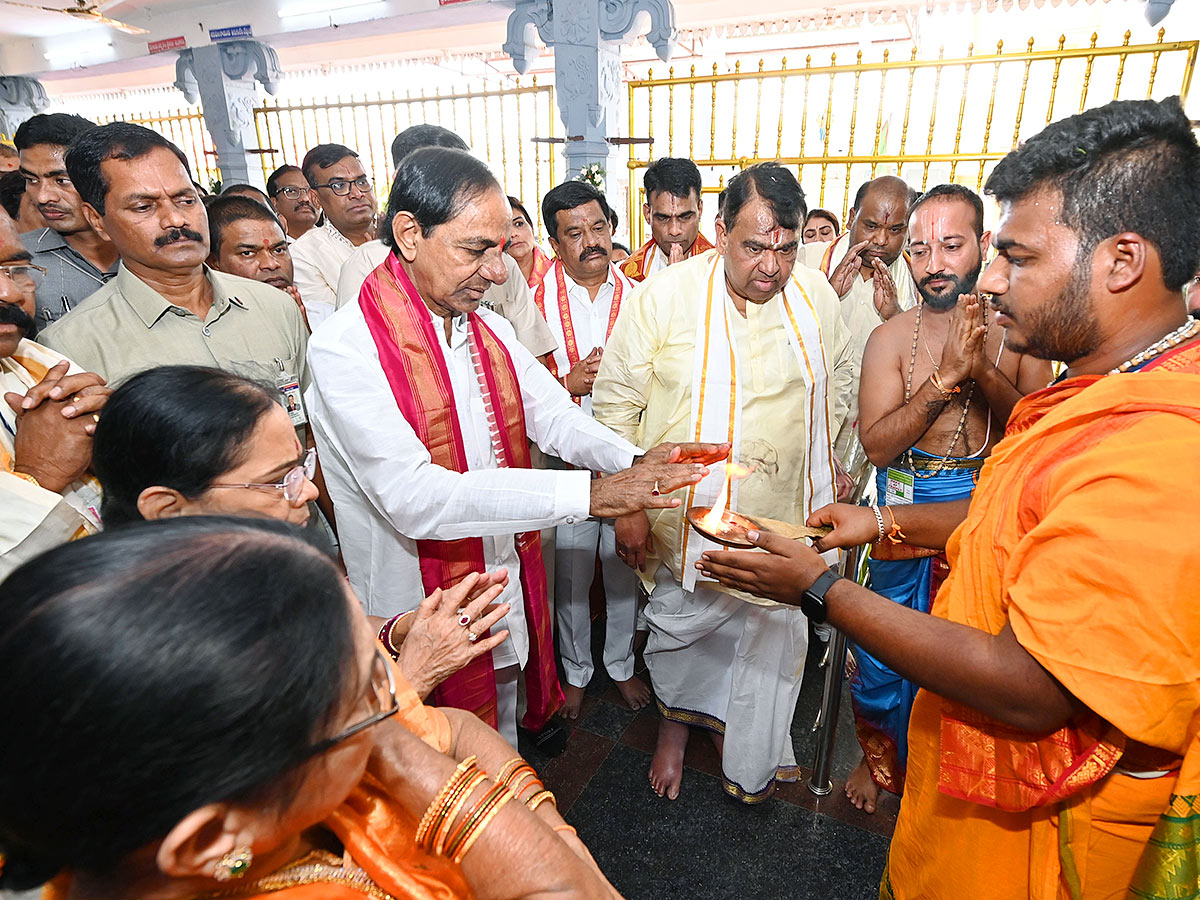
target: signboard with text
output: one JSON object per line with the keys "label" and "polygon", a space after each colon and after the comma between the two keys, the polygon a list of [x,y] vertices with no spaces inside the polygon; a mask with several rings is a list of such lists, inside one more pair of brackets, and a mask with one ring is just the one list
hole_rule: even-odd
{"label": "signboard with text", "polygon": [[218,42],[253,37],[251,25],[247,24],[246,25],[232,26],[223,28],[209,29],[209,36],[211,41]]}
{"label": "signboard with text", "polygon": [[153,54],[182,49],[186,48],[186,40],[184,36],[177,36],[160,40],[152,41],[147,42],[148,52]]}

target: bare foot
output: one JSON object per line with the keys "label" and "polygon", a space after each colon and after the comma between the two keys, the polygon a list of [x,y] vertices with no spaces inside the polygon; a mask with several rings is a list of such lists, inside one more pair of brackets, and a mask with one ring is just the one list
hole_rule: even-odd
{"label": "bare foot", "polygon": [[709,731],[708,734],[717,752],[718,756],[723,758],[723,734],[713,731]]}
{"label": "bare foot", "polygon": [[648,705],[651,699],[651,692],[646,683],[634,675],[627,680],[614,682],[624,700],[631,709],[638,710]]}
{"label": "bare foot", "polygon": [[856,807],[868,813],[874,813],[879,792],[879,786],[871,779],[870,771],[864,757],[849,776],[846,783],[845,794]]}
{"label": "bare foot", "polygon": [[678,798],[682,779],[684,754],[689,736],[688,726],[664,718],[660,722],[656,749],[649,772],[649,779],[653,789],[659,796],[674,800]]}
{"label": "bare foot", "polygon": [[564,701],[559,711],[559,715],[570,721],[574,721],[578,719],[585,693],[585,688],[566,684],[564,688]]}

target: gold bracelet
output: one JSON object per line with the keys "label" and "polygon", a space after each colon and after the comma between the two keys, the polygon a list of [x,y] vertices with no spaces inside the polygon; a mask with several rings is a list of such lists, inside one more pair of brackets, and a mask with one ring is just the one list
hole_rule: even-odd
{"label": "gold bracelet", "polygon": [[473,792],[486,780],[486,774],[477,769],[475,774],[465,783],[462,791],[458,793],[452,801],[448,801],[448,806],[446,814],[432,830],[432,836],[430,842],[433,852],[438,855],[442,855],[448,838],[452,829],[452,824]]}
{"label": "gold bracelet", "polygon": [[507,783],[517,769],[526,764],[525,760],[519,756],[504,764],[496,777],[497,783]]}
{"label": "gold bracelet", "polygon": [[450,795],[461,780],[466,780],[472,770],[476,768],[476,756],[472,755],[460,762],[453,773],[432,801],[419,822],[415,838],[417,845],[424,845],[424,841],[428,834],[431,825],[438,812],[443,808],[446,798]]}
{"label": "gold bracelet", "polygon": [[547,790],[543,790],[532,797],[527,803],[528,808],[533,811],[544,802],[549,801],[557,808],[557,804],[556,799],[551,791]]}
{"label": "gold bracelet", "polygon": [[11,474],[32,484],[36,487],[40,488],[42,487],[39,481],[32,475],[14,470]]}
{"label": "gold bracelet", "polygon": [[444,855],[451,858],[456,862],[462,861],[463,845],[467,843],[485,819],[490,821],[492,811],[512,797],[511,793],[502,785],[494,785],[472,810],[464,822],[449,840],[445,848]]}
{"label": "gold bracelet", "polygon": [[453,857],[453,862],[457,864],[461,863],[467,853],[486,828],[498,814],[505,804],[512,800],[512,794],[506,791],[483,817],[475,828],[466,839],[461,848]]}

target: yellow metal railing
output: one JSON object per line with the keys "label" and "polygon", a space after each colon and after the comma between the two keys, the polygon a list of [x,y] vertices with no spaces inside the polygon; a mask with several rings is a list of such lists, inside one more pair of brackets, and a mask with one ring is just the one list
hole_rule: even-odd
{"label": "yellow metal railing", "polygon": [[554,138],[558,116],[553,85],[539,85],[535,77],[530,85],[449,93],[385,94],[327,98],[302,102],[268,102],[254,111],[264,178],[284,162],[299,165],[307,149],[321,143],[342,143],[357,151],[382,200],[386,198],[391,180],[390,144],[393,137],[408,126],[422,123],[439,124],[459,134],[481,158],[485,158],[509,193],[521,198],[537,221],[541,196],[555,184],[556,145],[531,138]]}
{"label": "yellow metal railing", "polygon": [[[995,163],[1022,140],[1056,119],[1114,99],[1156,98],[1189,92],[1200,41],[1165,42],[1161,29],[1156,43],[1131,45],[1129,31],[1120,46],[1099,47],[1094,34],[1088,47],[1068,48],[1062,36],[1054,49],[1036,51],[1031,37],[1022,51],[1005,52],[1002,40],[991,54],[976,55],[972,45],[965,56],[919,59],[915,47],[908,59],[892,59],[886,49],[880,61],[864,62],[861,50],[853,63],[839,63],[835,52],[826,66],[814,65],[810,54],[802,68],[765,69],[762,60],[754,71],[743,71],[739,61],[732,71],[697,74],[695,65],[683,76],[670,69],[667,77],[628,82],[629,135],[652,138],[652,144],[630,144],[629,220],[631,235],[637,222],[635,244],[645,239],[640,171],[661,155],[688,156],[701,168],[706,193],[718,191],[728,177],[750,164],[770,158],[795,167],[810,205],[840,209],[843,222],[858,184],[879,174],[898,174],[916,189],[947,180],[979,188]],[[676,93],[686,91],[686,102],[676,103]],[[1095,88],[1112,83],[1112,92]]]}
{"label": "yellow metal railing", "polygon": [[198,106],[195,110],[179,108],[172,112],[134,113],[96,117],[97,124],[106,124],[113,121],[126,121],[145,126],[159,132],[177,145],[189,160],[194,180],[208,189],[221,179],[214,143],[205,125],[202,112]]}

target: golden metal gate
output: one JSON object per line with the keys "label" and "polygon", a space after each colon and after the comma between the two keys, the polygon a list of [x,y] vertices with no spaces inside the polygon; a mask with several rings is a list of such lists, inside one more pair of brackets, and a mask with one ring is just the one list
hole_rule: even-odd
{"label": "golden metal gate", "polygon": [[156,112],[93,116],[98,125],[120,120],[142,125],[158,132],[172,141],[190,161],[193,179],[208,189],[221,179],[214,144],[205,124],[201,109],[197,107],[193,109],[181,108]]}
{"label": "golden metal gate", "polygon": [[1053,50],[1035,50],[1033,37],[1022,51],[1005,52],[1002,40],[991,55],[975,55],[973,44],[965,56],[918,59],[915,47],[907,60],[893,60],[886,49],[880,62],[864,62],[861,50],[853,63],[839,64],[835,52],[826,66],[814,65],[810,54],[802,68],[765,69],[761,59],[756,71],[743,71],[739,61],[732,72],[697,73],[694,65],[687,76],[653,77],[628,83],[629,135],[653,138],[650,145],[630,144],[629,224],[639,232],[634,245],[645,240],[640,172],[659,156],[690,156],[701,169],[706,194],[720,192],[727,177],[755,162],[774,159],[795,168],[811,207],[839,207],[844,222],[856,185],[879,174],[897,174],[917,189],[948,180],[979,188],[995,163],[1020,142],[1052,121],[1114,99],[1157,98],[1189,92],[1199,41],[1165,43],[1162,29],[1155,44],[1131,45],[1128,31],[1121,46],[1098,47],[1095,33],[1088,47],[1067,48],[1064,35]]}
{"label": "golden metal gate", "polygon": [[343,143],[359,153],[365,169],[375,184],[382,204],[390,187],[392,168],[390,145],[395,134],[412,124],[439,124],[456,132],[490,165],[508,192],[522,199],[540,226],[540,197],[556,184],[554,143],[530,143],[536,135],[554,137],[557,118],[553,85],[539,85],[535,77],[531,85],[450,93],[384,94],[329,98],[307,102],[269,102],[255,110],[255,122],[259,140],[264,178],[284,162],[299,165],[307,149],[324,142]]}

